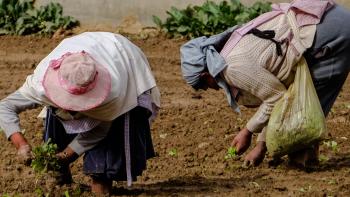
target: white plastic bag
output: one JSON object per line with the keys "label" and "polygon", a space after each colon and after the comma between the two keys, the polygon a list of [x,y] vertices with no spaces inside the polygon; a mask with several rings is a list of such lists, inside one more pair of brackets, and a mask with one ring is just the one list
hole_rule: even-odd
{"label": "white plastic bag", "polygon": [[307,66],[306,60],[302,58],[297,65],[294,83],[291,84],[284,96],[277,102],[272,112],[267,126],[266,137],[266,143],[269,154],[274,157],[282,156],[299,150],[309,146],[315,142],[322,139],[326,132],[325,119],[316,91],[314,87],[310,73]]}

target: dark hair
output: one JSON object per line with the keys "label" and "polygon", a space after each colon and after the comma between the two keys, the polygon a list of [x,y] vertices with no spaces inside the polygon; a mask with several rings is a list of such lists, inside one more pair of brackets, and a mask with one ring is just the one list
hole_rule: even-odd
{"label": "dark hair", "polygon": [[203,76],[200,76],[197,82],[198,83],[193,84],[192,87],[193,88],[196,90],[198,90],[205,86],[206,85],[206,81],[205,81]]}

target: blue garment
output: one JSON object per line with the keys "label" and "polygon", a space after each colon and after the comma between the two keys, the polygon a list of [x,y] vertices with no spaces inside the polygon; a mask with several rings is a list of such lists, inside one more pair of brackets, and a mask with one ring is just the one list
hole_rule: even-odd
{"label": "blue garment", "polygon": [[[127,113],[120,116],[114,120],[107,136],[94,147],[86,152],[84,156],[83,169],[85,174],[101,179],[110,179],[118,181],[123,181],[127,180],[127,171],[125,151],[125,131],[124,133],[126,117],[129,121],[129,138],[131,173],[132,179],[135,180],[137,176],[141,175],[146,168],[146,160],[155,156],[150,130],[149,119],[151,113],[148,109],[138,106]],[[64,150],[69,143],[73,140],[76,134],[67,134],[57,116],[55,115],[52,107],[48,108],[48,109],[45,121],[45,129],[44,140],[46,141],[50,138],[52,142],[57,144],[58,148],[58,152]]]}
{"label": "blue garment", "polygon": [[219,74],[227,65],[227,64],[223,57],[219,53],[231,35],[233,31],[239,28],[239,26],[234,26],[223,32],[219,34],[209,37],[200,37],[193,39],[186,43],[180,48],[181,58],[181,67],[183,76],[187,83],[193,87],[195,87],[199,82],[199,77],[201,73],[207,70],[216,80],[219,86],[224,89],[225,93],[226,93],[229,104],[236,112],[240,112],[239,107],[232,95],[230,91],[227,83],[223,80]]}
{"label": "blue garment", "polygon": [[347,21],[350,20],[350,11],[343,7],[338,5],[336,5],[328,11],[323,17],[322,21],[317,26],[314,42],[311,48],[306,51],[304,55],[307,61],[320,102],[325,116],[327,116],[337,97],[348,75],[350,68],[350,23]]}
{"label": "blue garment", "polygon": [[[125,150],[124,122],[126,117],[126,113],[113,122],[108,136],[103,140],[94,148],[84,154],[84,161],[83,168],[85,173],[96,178],[105,178],[119,181],[123,181],[127,180],[127,176]],[[127,113],[129,114],[129,127],[130,161],[131,167],[130,165],[132,180],[136,181],[137,176],[141,175],[146,168],[146,160],[155,156],[155,154],[152,142],[148,119],[149,117],[149,113],[145,108],[137,107]]]}

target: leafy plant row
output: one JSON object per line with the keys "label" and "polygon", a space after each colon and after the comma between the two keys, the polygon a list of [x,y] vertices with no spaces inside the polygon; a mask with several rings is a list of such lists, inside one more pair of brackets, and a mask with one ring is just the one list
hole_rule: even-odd
{"label": "leafy plant row", "polygon": [[212,1],[207,1],[201,6],[193,6],[189,5],[186,9],[181,10],[173,7],[166,13],[170,16],[163,22],[158,16],[153,16],[154,23],[164,31],[172,36],[184,36],[192,38],[205,35],[207,36],[219,33],[227,29],[228,28],[238,24],[242,24],[256,17],[261,14],[271,10],[271,3],[258,1],[250,7],[245,6],[238,0],[231,0],[230,3],[226,1],[223,1],[218,4]]}
{"label": "leafy plant row", "polygon": [[67,29],[71,28],[78,25],[78,21],[71,17],[62,15],[63,10],[61,4],[50,2],[47,6],[42,6],[38,9],[34,7],[35,0],[0,0],[0,35],[22,35],[33,34],[50,35],[60,28]]}

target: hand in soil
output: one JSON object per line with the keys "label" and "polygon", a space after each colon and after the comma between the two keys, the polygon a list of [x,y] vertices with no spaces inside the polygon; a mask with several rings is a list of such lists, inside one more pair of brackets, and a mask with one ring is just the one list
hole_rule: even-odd
{"label": "hand in soil", "polygon": [[252,134],[248,129],[244,128],[236,135],[231,144],[231,146],[235,147],[239,155],[243,154],[249,147],[251,143]]}
{"label": "hand in soil", "polygon": [[22,133],[18,132],[14,132],[10,137],[11,142],[13,143],[17,150],[17,158],[18,162],[28,166],[30,165],[32,158],[33,160],[32,150],[31,146],[30,146],[25,138]]}
{"label": "hand in soil", "polygon": [[267,151],[266,144],[265,142],[260,141],[253,149],[253,150],[248,153],[245,158],[244,161],[243,167],[258,166],[262,162],[265,157],[266,151]]}
{"label": "hand in soil", "polygon": [[57,153],[56,156],[58,160],[59,163],[63,165],[67,165],[72,162],[76,160],[79,156],[69,147],[65,148],[62,152]]}
{"label": "hand in soil", "polygon": [[28,145],[23,145],[18,148],[17,153],[17,157],[19,162],[27,166],[29,166],[30,165],[33,158],[31,147],[31,146],[27,144]]}

